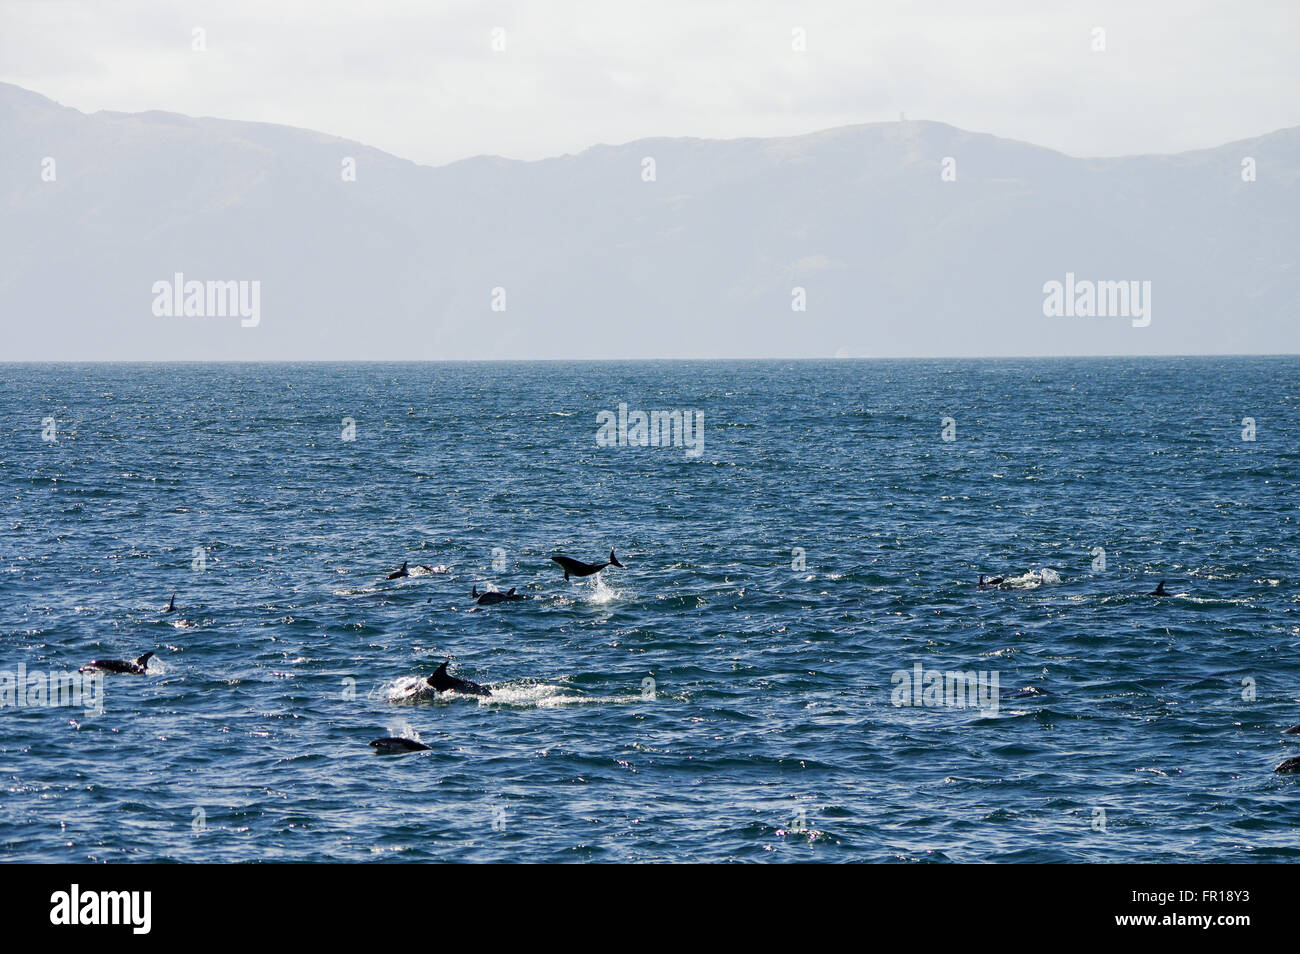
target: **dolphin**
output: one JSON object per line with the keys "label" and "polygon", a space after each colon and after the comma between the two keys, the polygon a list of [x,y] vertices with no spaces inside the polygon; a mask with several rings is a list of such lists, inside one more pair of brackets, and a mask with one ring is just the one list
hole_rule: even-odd
{"label": "dolphin", "polygon": [[1282,734],[1296,735],[1300,735],[1300,725],[1296,725],[1284,730]]}
{"label": "dolphin", "polygon": [[977,585],[980,587],[993,586],[999,585],[1005,582],[1006,577],[997,577],[989,579],[986,579],[985,575],[981,574]]}
{"label": "dolphin", "polygon": [[409,576],[409,572],[407,568],[407,562],[404,561],[400,569],[389,574],[386,578],[390,580]]}
{"label": "dolphin", "polygon": [[1046,691],[1033,686],[1026,686],[1018,691],[1008,691],[1007,698],[1012,699],[1032,698],[1047,695]]}
{"label": "dolphin", "polygon": [[430,750],[431,747],[411,739],[396,737],[385,737],[371,741],[369,745],[375,748],[379,754],[397,754],[417,751]]}
{"label": "dolphin", "polygon": [[609,565],[623,568],[623,564],[617,560],[614,550],[611,550],[608,561],[596,564],[589,564],[564,556],[555,556],[550,559],[563,567],[565,579],[569,580],[571,575],[579,577],[584,577],[596,574]]}
{"label": "dolphin", "polygon": [[528,597],[517,593],[514,587],[505,592],[490,591],[479,594],[475,583],[471,593],[479,605],[492,605],[497,603],[522,600]]}
{"label": "dolphin", "polygon": [[97,672],[120,674],[131,674],[142,675],[146,673],[149,659],[155,654],[151,651],[145,653],[132,661],[112,660],[93,660],[87,665],[80,668],[80,673]]}
{"label": "dolphin", "polygon": [[445,692],[449,691],[481,696],[488,696],[492,693],[485,687],[476,683],[451,676],[447,673],[447,662],[443,662],[438,668],[433,675],[427,678],[426,683],[438,692]]}
{"label": "dolphin", "polygon": [[1165,586],[1165,580],[1160,581],[1155,590],[1146,595],[1155,596],[1165,596],[1172,595],[1167,593]]}
{"label": "dolphin", "polygon": [[1277,766],[1274,771],[1280,773],[1293,773],[1300,772],[1300,755],[1286,759]]}

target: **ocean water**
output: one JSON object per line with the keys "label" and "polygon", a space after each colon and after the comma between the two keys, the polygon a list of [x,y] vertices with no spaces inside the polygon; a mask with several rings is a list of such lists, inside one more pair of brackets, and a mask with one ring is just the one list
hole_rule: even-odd
{"label": "ocean water", "polygon": [[[1300,722],[1297,485],[1300,469],[1300,358],[1072,360],[254,365],[0,365],[0,670],[64,674],[95,657],[129,658],[154,650],[149,676],[108,676],[101,711],[29,704],[0,708],[0,859],[11,861],[874,861],[971,862],[1296,861],[1300,856],[1300,778],[1271,771],[1300,744],[1281,730]],[[619,408],[702,412],[704,448],[597,446],[597,414]],[[899,698],[919,664],[925,673],[978,672],[983,699]],[[408,693],[442,661],[494,692],[486,699]],[[626,567],[566,583],[551,554],[602,561],[613,547]],[[421,739],[430,751],[381,756],[366,743],[389,734]],[[525,601],[478,608],[469,595],[473,586],[525,592]],[[404,560],[448,571],[385,580]],[[979,573],[1014,578],[1010,587],[977,589]],[[1171,597],[1144,596],[1165,578]]]}

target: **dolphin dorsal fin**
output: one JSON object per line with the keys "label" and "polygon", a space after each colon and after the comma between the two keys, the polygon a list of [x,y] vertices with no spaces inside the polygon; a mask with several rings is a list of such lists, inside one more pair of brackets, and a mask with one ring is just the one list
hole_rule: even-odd
{"label": "dolphin dorsal fin", "polygon": [[440,675],[447,676],[447,666],[448,664],[445,660],[435,671],[435,675]]}
{"label": "dolphin dorsal fin", "polygon": [[480,595],[479,594],[477,590],[476,584],[475,584],[472,589],[472,596],[476,597]]}
{"label": "dolphin dorsal fin", "polygon": [[142,668],[147,668],[148,660],[154,655],[154,651],[149,651],[140,656],[134,661],[136,665]]}
{"label": "dolphin dorsal fin", "polygon": [[512,587],[511,589],[507,591],[507,595],[514,595],[516,591],[516,587]]}

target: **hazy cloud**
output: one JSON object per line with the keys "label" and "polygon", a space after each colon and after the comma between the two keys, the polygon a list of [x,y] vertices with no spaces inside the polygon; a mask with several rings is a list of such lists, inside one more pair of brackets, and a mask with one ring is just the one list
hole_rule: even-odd
{"label": "hazy cloud", "polygon": [[[482,152],[531,159],[650,136],[786,136],[844,124],[894,119],[902,112],[1089,156],[1174,151],[1210,146],[1300,123],[1299,5],[1287,2],[1100,2],[1050,6],[1028,0],[981,4],[919,0],[885,3],[695,2],[672,0],[640,5],[582,0],[553,4],[521,2],[259,2],[236,0],[166,5],[138,0],[51,3],[11,0],[0,9],[0,77],[85,111],[151,109],[289,124],[353,138],[419,162],[439,164]],[[191,50],[193,28],[206,30],[206,53]],[[1094,27],[1106,30],[1106,52],[1092,51]],[[792,50],[793,29],[806,30],[807,52]],[[505,29],[506,50],[492,51],[492,29]]]}

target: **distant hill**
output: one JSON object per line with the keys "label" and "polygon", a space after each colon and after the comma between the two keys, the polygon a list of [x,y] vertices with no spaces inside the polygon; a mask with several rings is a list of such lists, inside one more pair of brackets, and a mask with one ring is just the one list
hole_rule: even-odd
{"label": "distant hill", "polygon": [[[420,166],[354,142],[296,128],[149,112],[84,114],[12,85],[0,84],[0,359],[362,359],[859,356],[1300,352],[1300,127],[1176,156],[1082,159],[933,122],[877,123],[779,139],[651,139],[535,162],[478,157],[438,168]],[[1151,281],[1151,325],[1140,329],[1124,318],[1045,318],[1043,285],[1069,273],[1084,281]],[[156,317],[152,287],[179,272],[187,279],[260,281],[260,325],[246,328],[233,318]],[[806,289],[807,311],[790,309],[795,286]],[[941,180],[944,157],[955,159],[956,182]],[[1244,157],[1256,161],[1257,181],[1242,180]],[[344,158],[356,162],[356,182],[342,179]],[[505,289],[505,312],[491,310],[497,287]],[[54,159],[54,181],[42,180],[45,157]],[[655,181],[642,179],[646,157],[654,159]]]}

